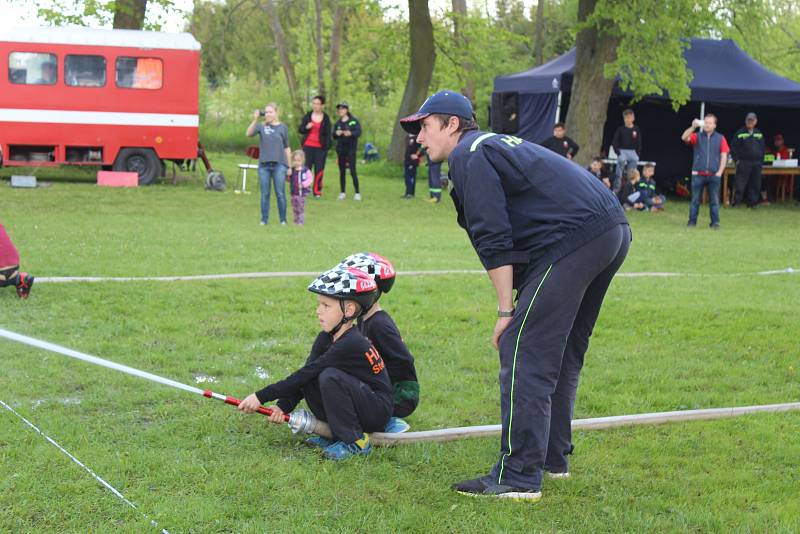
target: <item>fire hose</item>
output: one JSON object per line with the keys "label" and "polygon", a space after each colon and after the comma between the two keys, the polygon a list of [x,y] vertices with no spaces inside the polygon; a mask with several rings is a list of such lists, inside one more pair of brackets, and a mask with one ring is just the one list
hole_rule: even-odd
{"label": "fire hose", "polygon": [[[571,428],[587,430],[691,420],[707,420],[738,416],[751,413],[766,412],[800,411],[800,402],[778,404],[649,413],[573,420]],[[237,407],[241,401],[237,398],[187,385],[179,382],[58,345],[19,334],[0,328],[0,337],[13,341],[84,361],[217,400]],[[485,425],[481,426],[460,427],[398,434],[378,433],[371,434],[371,442],[376,445],[388,446],[429,441],[441,442],[467,438],[494,437],[501,435],[501,425]],[[312,413],[304,409],[299,409],[284,415],[283,419],[295,434],[314,434],[329,438],[333,437],[329,427],[324,421],[318,420]],[[270,408],[259,407],[258,413],[269,417],[273,412]]]}

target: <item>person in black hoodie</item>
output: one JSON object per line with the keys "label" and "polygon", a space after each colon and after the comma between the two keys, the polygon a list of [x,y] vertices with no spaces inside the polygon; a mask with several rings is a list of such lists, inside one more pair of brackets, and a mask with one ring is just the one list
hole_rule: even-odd
{"label": "person in black hoodie", "polygon": [[559,122],[554,125],[553,136],[542,141],[540,145],[570,160],[578,153],[579,146],[574,140],[567,136],[564,124]]}
{"label": "person in black hoodie", "polygon": [[298,130],[302,137],[302,146],[308,167],[313,170],[314,181],[312,190],[315,197],[319,198],[322,192],[324,171],[327,155],[331,140],[331,122],[329,116],[324,111],[325,97],[317,94],[312,100],[312,110],[304,115],[300,123]]}
{"label": "person in black hoodie", "polygon": [[337,143],[336,148],[340,177],[340,192],[338,199],[343,201],[346,197],[346,170],[349,165],[355,191],[354,200],[360,201],[359,183],[356,171],[357,150],[358,140],[361,134],[361,126],[359,120],[350,114],[349,105],[345,102],[339,102],[336,107],[339,118],[335,124],[333,136]]}
{"label": "person in black hoodie", "polygon": [[250,395],[240,403],[239,409],[246,413],[253,413],[265,402],[278,399],[270,420],[275,423],[283,423],[283,414],[292,411],[302,398],[317,418],[329,424],[334,440],[316,436],[305,440],[311,445],[321,447],[326,458],[333,460],[340,460],[356,455],[365,455],[371,453],[371,446],[367,432],[383,431],[393,410],[391,383],[382,357],[371,343],[354,327],[357,319],[373,305],[378,296],[378,289],[374,280],[360,270],[334,268],[321,275],[307,288],[318,297],[317,315],[323,331],[317,336],[305,365],[283,380],[270,385]]}
{"label": "person in black hoodie", "polygon": [[402,127],[417,137],[433,161],[448,160],[457,220],[467,234],[494,287],[498,303],[492,343],[499,350],[502,429],[500,457],[488,475],[452,485],[458,493],[534,501],[540,499],[544,470],[558,477],[569,476],[567,456],[572,453],[571,422],[579,376],[591,334],[608,287],[627,254],[631,236],[625,214],[612,192],[584,169],[542,147],[513,136],[478,131],[470,100],[453,91],[442,91],[429,97],[416,114],[401,119]]}
{"label": "person in black hoodie", "polygon": [[732,206],[740,205],[744,199],[748,207],[755,208],[760,200],[762,170],[764,157],[766,153],[766,145],[763,133],[757,128],[757,117],[755,113],[751,112],[746,114],[745,126],[736,131],[730,147],[732,159],[736,162],[735,187],[735,192]]}

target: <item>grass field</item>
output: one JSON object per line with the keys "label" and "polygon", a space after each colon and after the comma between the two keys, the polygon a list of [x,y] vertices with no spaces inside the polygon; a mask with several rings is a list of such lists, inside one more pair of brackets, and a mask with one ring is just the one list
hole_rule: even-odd
{"label": "grass field", "polygon": [[[482,474],[497,459],[498,442],[490,439],[378,449],[370,457],[337,464],[326,462],[280,427],[198,396],[0,339],[0,398],[94,470],[169,532],[800,532],[800,445],[796,437],[800,413],[764,414],[724,420],[577,433],[571,480],[545,481],[543,501],[533,505],[468,499],[449,490],[449,483]],[[800,279],[797,274],[758,276],[754,272],[800,267],[800,208],[789,204],[751,211],[723,209],[721,232],[710,231],[705,207],[697,229],[685,228],[688,205],[673,201],[662,214],[630,213],[635,238],[623,272],[683,272],[675,277],[618,277],[612,285],[588,352],[575,416],[583,417],[798,401]],[[24,268],[38,276],[149,276],[274,271],[322,271],[349,253],[370,249],[389,257],[400,271],[481,268],[447,200],[439,205],[402,200],[401,169],[382,164],[361,169],[363,202],[335,201],[338,179],[329,171],[325,198],[307,201],[306,227],[278,226],[274,203],[269,227],[259,227],[258,195],[204,192],[199,175],[168,184],[133,190],[97,189],[88,173],[41,171],[51,187],[17,191],[0,180],[0,218],[21,250]],[[304,278],[271,279],[170,282],[37,283],[29,301],[19,301],[11,289],[0,290],[0,327],[53,342],[193,385],[202,377],[214,377],[213,390],[242,397],[300,366],[316,333],[315,302]],[[497,355],[490,346],[495,304],[491,283],[482,274],[401,276],[384,300],[417,360],[423,401],[409,421],[415,430],[498,423]],[[0,532],[150,532],[156,529],[6,410],[0,408]],[[239,156],[218,154],[212,160],[234,183]],[[428,194],[420,183],[418,198]]]}

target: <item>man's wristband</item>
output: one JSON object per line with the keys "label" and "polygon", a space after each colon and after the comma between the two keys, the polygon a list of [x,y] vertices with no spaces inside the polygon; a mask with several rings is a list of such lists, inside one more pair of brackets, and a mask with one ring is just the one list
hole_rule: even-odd
{"label": "man's wristband", "polygon": [[509,310],[502,310],[498,308],[497,312],[497,316],[500,318],[507,317],[513,317],[514,312],[514,308],[513,308]]}

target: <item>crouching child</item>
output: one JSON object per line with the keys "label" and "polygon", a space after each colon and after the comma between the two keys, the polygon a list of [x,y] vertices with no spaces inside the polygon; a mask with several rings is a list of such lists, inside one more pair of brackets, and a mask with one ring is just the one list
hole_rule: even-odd
{"label": "crouching child", "polygon": [[306,440],[310,445],[322,448],[324,457],[333,460],[341,460],[356,455],[366,455],[372,451],[368,432],[379,432],[385,428],[393,409],[391,383],[382,357],[372,344],[354,327],[357,319],[373,305],[379,294],[375,281],[360,270],[335,268],[319,276],[307,289],[317,294],[318,303],[316,312],[322,329],[315,340],[305,365],[283,380],[270,385],[248,396],[239,406],[240,411],[251,413],[264,403],[277,400],[270,421],[283,424],[283,414],[292,411],[301,400],[305,399],[307,406],[318,419],[328,423],[334,439],[315,436]]}
{"label": "crouching child", "polygon": [[19,270],[20,263],[19,254],[15,246],[6,232],[2,224],[0,224],[0,287],[15,286],[18,297],[22,299],[27,299],[29,295],[34,281],[34,277],[28,273]]}
{"label": "crouching child", "polygon": [[[393,389],[393,412],[384,432],[389,433],[398,433],[407,431],[411,426],[403,419],[413,413],[419,403],[420,389],[415,367],[414,358],[403,340],[397,325],[376,299],[375,303],[369,308],[359,320],[358,326],[362,334],[370,340],[384,359]],[[355,268],[369,275],[377,284],[379,296],[390,291],[396,279],[396,272],[391,262],[375,253],[356,253],[341,261],[340,268]]]}

